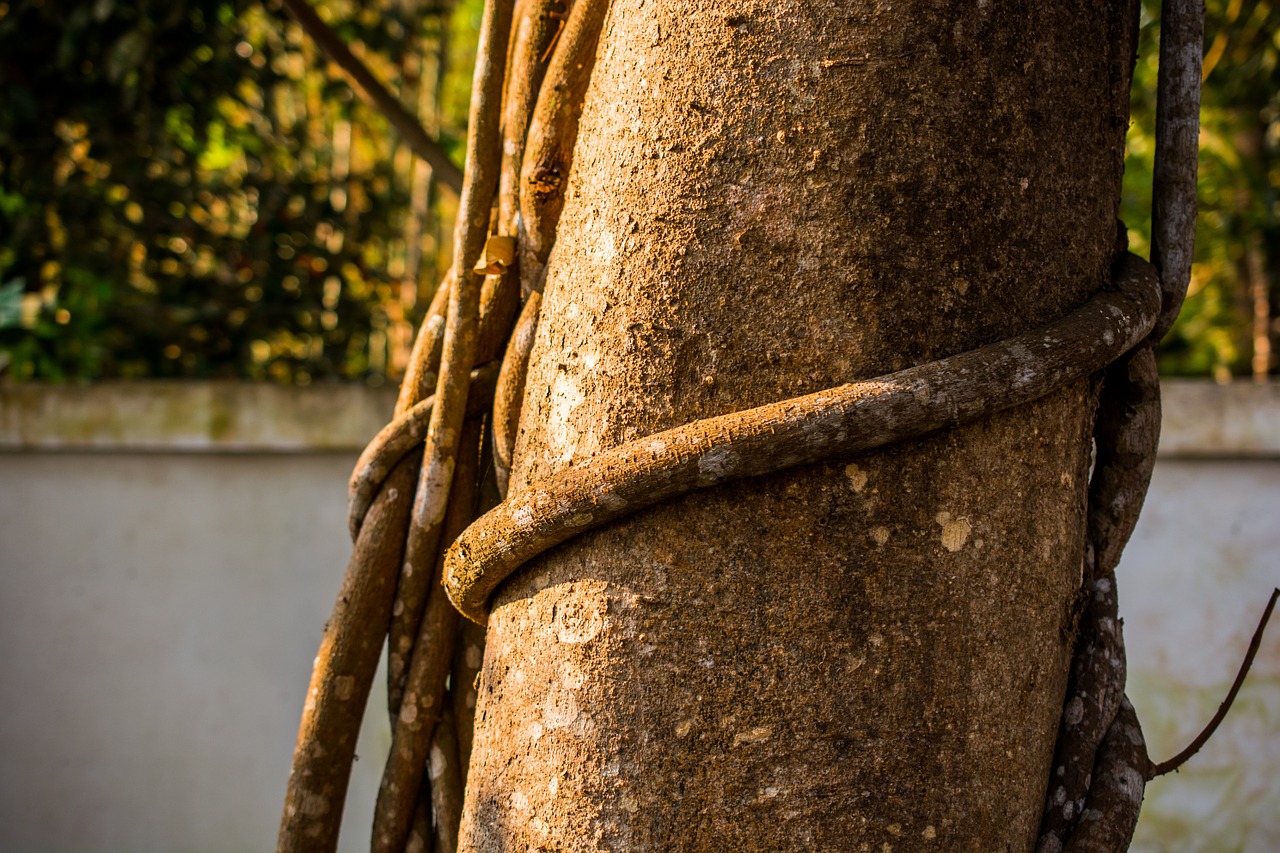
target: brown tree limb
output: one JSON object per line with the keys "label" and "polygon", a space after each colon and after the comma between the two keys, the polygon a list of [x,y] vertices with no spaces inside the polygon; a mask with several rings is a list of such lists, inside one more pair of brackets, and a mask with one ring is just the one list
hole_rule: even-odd
{"label": "brown tree limb", "polygon": [[1129,848],[1140,810],[1150,765],[1140,724],[1129,700],[1125,698],[1100,748],[1088,799],[1078,824],[1063,849],[1064,853],[1121,853]]}
{"label": "brown tree limb", "polygon": [[577,0],[557,42],[530,120],[520,172],[520,271],[522,290],[526,294],[537,286],[554,240],[555,231],[563,205],[582,106],[592,69],[601,28],[610,0]]}
{"label": "brown tree limb", "polygon": [[442,355],[445,314],[452,285],[452,270],[450,270],[439,284],[417,334],[407,367],[399,389],[394,415],[399,416],[415,404],[434,393]]}
{"label": "brown tree limb", "polygon": [[283,4],[326,56],[347,74],[356,91],[398,131],[414,153],[431,166],[435,179],[457,193],[462,189],[462,173],[436,141],[373,74],[365,64],[354,55],[343,41],[317,14],[306,0],[282,0]]}
{"label": "brown tree limb", "polygon": [[1201,732],[1187,747],[1172,758],[1153,767],[1148,778],[1153,778],[1177,770],[1188,760],[1197,753],[1212,736],[1229,711],[1251,667],[1261,642],[1263,634],[1271,616],[1280,593],[1280,589],[1274,589],[1265,608],[1264,612],[1252,637],[1245,656],[1226,696],[1213,717]]}
{"label": "brown tree limb", "polygon": [[[353,470],[348,487],[348,522],[354,539],[373,499],[390,469],[405,455],[422,444],[427,433],[435,398],[431,396],[417,403],[384,427],[364,449]],[[498,366],[496,362],[490,362],[472,371],[470,382],[475,393],[468,396],[466,415],[471,416],[483,413],[487,408],[497,380]]]}
{"label": "brown tree limb", "polygon": [[1100,745],[1114,721],[1124,696],[1125,672],[1125,653],[1118,614],[1114,575],[1109,574],[1091,582],[1090,599],[1082,618],[1069,681],[1036,853],[1057,853],[1083,812]]}
{"label": "brown tree limb", "polygon": [[[372,849],[381,853],[402,850],[409,832],[434,729],[444,710],[445,682],[452,662],[459,616],[450,605],[439,582],[444,556],[437,550],[437,558],[429,577],[426,606],[410,656],[404,651],[401,656],[408,659],[408,672],[403,684],[403,696],[389,697],[389,704],[399,710],[394,719],[392,744],[375,807]],[[451,539],[459,534],[474,517],[477,491],[481,425],[478,418],[465,423],[458,453],[458,472],[443,524],[444,535]]]}
{"label": "brown tree limb", "polygon": [[433,848],[440,853],[456,853],[463,800],[462,782],[459,768],[458,745],[455,719],[451,703],[446,695],[441,719],[432,735],[427,772],[430,779],[431,805],[434,818],[435,843]]}
{"label": "brown tree limb", "polygon": [[487,236],[491,202],[496,190],[501,142],[499,122],[503,73],[512,12],[511,0],[486,0],[477,49],[468,132],[466,170],[455,229],[453,276],[439,377],[426,440],[426,451],[411,516],[406,555],[389,634],[389,698],[394,716],[408,650],[414,644],[426,599],[424,581],[434,567],[455,464],[455,457],[466,408],[469,372],[477,359],[480,281],[473,270]]}
{"label": "brown tree limb", "polygon": [[403,498],[411,488],[419,457],[414,454],[401,459],[374,501],[356,543],[335,607],[317,655],[294,754],[277,846],[279,853],[326,853],[335,849],[358,732],[388,623],[404,541],[403,534],[409,505]]}
{"label": "brown tree limb", "polygon": [[472,525],[449,550],[444,584],[458,609],[475,622],[485,621],[489,597],[499,583],[532,557],[586,530],[692,490],[862,451],[960,424],[1033,400],[1069,381],[1093,373],[1141,341],[1150,331],[1159,309],[1159,285],[1151,266],[1132,255],[1125,255],[1116,274],[1117,291],[1102,291],[1079,309],[1039,329],[988,346],[889,375],[675,428],[607,450],[547,481],[516,501],[508,500]]}
{"label": "brown tree limb", "polygon": [[405,853],[429,853],[433,850],[434,832],[431,810],[431,795],[429,778],[424,777],[420,790],[409,835],[405,845]]}
{"label": "brown tree limb", "polygon": [[1204,0],[1163,0],[1161,17],[1152,218],[1152,260],[1159,271],[1162,283],[1163,305],[1160,318],[1153,332],[1153,340],[1160,341],[1173,325],[1185,296],[1190,278],[1197,206],[1197,175],[1201,74],[1204,27]]}
{"label": "brown tree limb", "polygon": [[499,494],[506,497],[522,405],[529,361],[540,313],[541,293],[533,290],[527,298],[504,356],[493,397],[493,461]]}
{"label": "brown tree limb", "polygon": [[[560,23],[554,10],[559,0],[526,0],[518,5],[512,31],[508,73],[503,104],[503,138],[497,200],[497,219],[493,230],[504,239],[515,239],[518,232],[519,204],[519,175],[530,119],[547,66],[546,58],[542,55],[551,43]],[[485,277],[481,295],[480,359],[496,358],[505,346],[520,303],[519,267],[517,262]]]}
{"label": "brown tree limb", "polygon": [[527,0],[520,4],[513,27],[513,44],[503,112],[503,133],[504,139],[499,182],[499,212],[497,233],[514,236],[516,232],[516,219],[519,212],[519,180],[530,120],[548,64],[544,55],[563,22],[555,12],[559,0]]}
{"label": "brown tree limb", "polygon": [[474,726],[477,700],[476,681],[482,666],[485,641],[485,628],[467,620],[462,620],[450,676],[450,693],[456,724],[458,745],[459,775],[464,788],[473,744]]}
{"label": "brown tree limb", "polygon": [[1089,489],[1087,546],[1090,554],[1088,580],[1108,575],[1113,572],[1136,525],[1145,499],[1155,462],[1161,423],[1160,387],[1153,347],[1150,341],[1107,367],[1104,377],[1098,416],[1094,432],[1097,455]]}

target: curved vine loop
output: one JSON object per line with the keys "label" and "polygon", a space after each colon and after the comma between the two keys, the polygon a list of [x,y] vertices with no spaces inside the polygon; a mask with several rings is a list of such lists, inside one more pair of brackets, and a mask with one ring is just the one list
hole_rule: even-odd
{"label": "curved vine loop", "polygon": [[1032,400],[1098,370],[1142,340],[1150,332],[1159,311],[1159,286],[1153,267],[1133,255],[1125,255],[1116,271],[1115,290],[1105,290],[1064,318],[1008,340],[903,371],[732,414],[697,421],[609,449],[541,483],[520,498],[503,503],[472,525],[449,549],[443,583],[461,613],[479,624],[486,620],[491,594],[502,581],[535,556],[582,532],[694,490],[900,442],[945,427],[955,427]]}

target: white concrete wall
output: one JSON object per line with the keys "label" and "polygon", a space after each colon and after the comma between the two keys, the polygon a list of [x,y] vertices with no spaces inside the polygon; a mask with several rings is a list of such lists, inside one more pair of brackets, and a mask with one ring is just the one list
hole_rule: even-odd
{"label": "white concrete wall", "polygon": [[[299,391],[199,386],[117,389],[106,387],[52,391],[0,388],[0,851],[76,853],[271,850],[290,758],[312,659],[350,549],[345,530],[345,480],[359,447],[389,412],[390,395],[348,388]],[[1121,601],[1129,647],[1131,691],[1158,760],[1170,756],[1194,736],[1226,690],[1268,593],[1280,580],[1280,388],[1174,384],[1168,388],[1165,447],[1141,524],[1120,569]],[[1278,625],[1262,646],[1250,680],[1220,733],[1180,774],[1152,782],[1135,850],[1280,851],[1280,629]],[[383,714],[372,712],[359,751],[342,848],[365,849],[381,760],[389,740]]]}

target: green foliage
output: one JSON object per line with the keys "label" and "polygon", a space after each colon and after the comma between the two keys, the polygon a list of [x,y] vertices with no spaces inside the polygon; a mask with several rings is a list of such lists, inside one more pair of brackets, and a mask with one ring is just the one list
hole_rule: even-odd
{"label": "green foliage", "polygon": [[[1280,303],[1280,204],[1277,197],[1280,186],[1280,11],[1271,0],[1207,0],[1205,78],[1202,100],[1197,235],[1191,286],[1179,320],[1159,351],[1161,372],[1170,375],[1213,375],[1220,380],[1253,372],[1276,372],[1276,359],[1254,363],[1255,350],[1275,341]],[[1143,256],[1149,254],[1150,194],[1154,153],[1155,98],[1158,64],[1159,2],[1144,0],[1142,31],[1135,77],[1122,217],[1130,229],[1130,245]]]}
{"label": "green foliage", "polygon": [[[48,380],[120,377],[238,377],[303,383],[318,378],[363,378],[374,383],[400,372],[416,324],[451,248],[445,235],[455,200],[437,196],[384,121],[356,99],[291,20],[251,0],[0,0],[0,329],[0,375]],[[1230,376],[1258,369],[1257,348],[1276,337],[1280,274],[1280,14],[1272,0],[1208,0],[1199,223],[1191,291],[1178,324],[1160,350],[1161,369],[1169,374]],[[320,12],[461,160],[475,38],[483,2],[323,0]],[[1122,211],[1136,252],[1148,253],[1159,3],[1145,0]]]}
{"label": "green foliage", "polygon": [[[407,356],[412,330],[436,280],[437,227],[426,177],[383,120],[354,98],[292,21],[247,0],[72,0],[0,0],[0,265],[0,368],[14,378],[51,380],[114,377],[240,377],[305,383],[319,377],[382,379]],[[319,10],[403,98],[430,111],[435,102],[436,56],[445,9],[408,2],[387,7],[332,0]]]}

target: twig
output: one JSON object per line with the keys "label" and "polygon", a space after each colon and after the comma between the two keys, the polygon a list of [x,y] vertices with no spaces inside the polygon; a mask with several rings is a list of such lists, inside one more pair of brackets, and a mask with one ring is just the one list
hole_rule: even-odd
{"label": "twig", "polygon": [[[444,555],[437,552],[437,558],[429,575],[426,607],[408,663],[408,672],[403,684],[403,695],[391,699],[391,707],[399,707],[394,719],[392,745],[376,802],[372,846],[379,853],[400,853],[409,832],[434,729],[444,710],[445,681],[452,662],[459,616],[450,605],[439,582]],[[445,536],[456,537],[474,518],[477,490],[480,425],[478,418],[466,422],[459,449],[457,478],[443,525]]]}
{"label": "twig", "polygon": [[1197,205],[1197,178],[1199,121],[1204,20],[1204,0],[1166,0],[1162,3],[1157,92],[1155,157],[1153,181],[1152,224],[1152,259],[1162,279],[1163,305],[1161,316],[1151,336],[1158,342],[1172,327],[1185,297],[1190,277]]}
{"label": "twig", "polygon": [[500,173],[498,234],[514,235],[519,205],[519,179],[530,119],[537,100],[547,65],[544,55],[563,22],[552,14],[559,0],[528,0],[521,4],[513,29],[513,45],[503,111],[504,142]]}
{"label": "twig", "polygon": [[1072,666],[1036,853],[1058,851],[1083,813],[1101,744],[1114,722],[1123,700],[1126,669],[1125,653],[1118,614],[1114,574],[1091,582],[1090,599],[1081,622],[1080,633],[1073,656]]}
{"label": "twig", "polygon": [[1094,772],[1094,780],[1078,824],[1063,849],[1064,853],[1121,853],[1129,849],[1141,807],[1149,765],[1144,738],[1137,717],[1129,700],[1125,698],[1099,750]]}
{"label": "twig", "polygon": [[453,282],[451,268],[438,286],[425,316],[419,328],[405,373],[401,383],[395,408],[395,415],[399,416],[415,404],[434,393],[442,354],[444,325],[449,295]]}
{"label": "twig", "polygon": [[477,694],[474,684],[482,666],[485,641],[485,628],[464,619],[461,624],[450,676],[450,691],[456,723],[458,744],[459,772],[461,783],[465,785],[473,741]]}
{"label": "twig", "polygon": [[1146,343],[1110,365],[1105,372],[1094,436],[1097,455],[1089,485],[1087,543],[1091,556],[1087,581],[1106,576],[1114,571],[1138,521],[1155,463],[1160,431],[1161,413],[1159,378],[1152,343]]}
{"label": "twig", "polygon": [[1229,691],[1212,719],[1195,739],[1183,750],[1172,758],[1153,767],[1148,778],[1154,778],[1176,770],[1199,751],[1212,736],[1230,709],[1251,667],[1261,642],[1263,634],[1280,593],[1280,587],[1273,591],[1251,640],[1248,649]]}
{"label": "twig", "polygon": [[402,532],[407,521],[408,502],[402,498],[410,492],[419,457],[414,453],[400,461],[375,500],[362,527],[315,662],[292,764],[278,841],[278,853],[327,853],[335,848],[358,732],[388,623],[404,540]]}
{"label": "twig", "polygon": [[466,171],[455,228],[453,275],[439,378],[426,440],[426,452],[411,516],[406,555],[390,629],[388,670],[390,709],[394,717],[407,651],[415,641],[426,598],[424,581],[434,567],[455,466],[456,452],[466,408],[469,374],[477,355],[480,281],[473,270],[488,233],[490,205],[496,191],[501,144],[500,117],[502,81],[512,12],[511,0],[486,0],[477,49],[468,132]]}
{"label": "twig", "polygon": [[394,126],[416,154],[431,166],[434,178],[457,193],[462,189],[462,173],[440,146],[372,73],[366,65],[354,55],[343,41],[316,13],[306,0],[283,0],[284,5],[330,60],[340,67],[349,77],[358,93]]}
{"label": "twig", "polygon": [[[350,478],[348,490],[348,522],[354,539],[373,499],[390,469],[405,455],[422,444],[427,432],[435,397],[431,396],[417,403],[383,428],[366,447],[359,458]],[[489,406],[489,399],[495,386],[498,369],[496,362],[490,362],[472,371],[471,380],[474,395],[469,395],[466,412],[468,416],[481,414]]]}
{"label": "twig", "polygon": [[584,531],[689,491],[865,450],[971,421],[1034,399],[1101,368],[1146,337],[1159,311],[1159,287],[1152,267],[1128,254],[1116,274],[1117,291],[1102,291],[1073,313],[1024,335],[904,371],[733,414],[698,421],[609,449],[507,501],[472,525],[448,552],[445,586],[461,613],[479,623],[486,619],[489,597],[499,583],[532,557]]}
{"label": "twig", "polygon": [[562,210],[583,101],[592,70],[601,27],[609,5],[608,0],[577,0],[556,45],[531,117],[520,174],[520,271],[522,290],[526,294],[537,285],[554,241],[555,230]]}
{"label": "twig", "polygon": [[434,850],[438,853],[456,853],[463,801],[463,794],[459,763],[456,723],[451,704],[446,696],[442,717],[433,734],[428,762],[428,774],[431,784],[431,805],[434,818],[435,841]]}
{"label": "twig", "polygon": [[498,489],[501,496],[506,497],[515,443],[517,435],[529,360],[540,313],[541,294],[533,290],[527,298],[504,356],[493,398],[493,459]]}
{"label": "twig", "polygon": [[404,849],[404,853],[432,853],[434,834],[431,811],[431,793],[429,777],[424,776],[418,796],[411,828]]}

